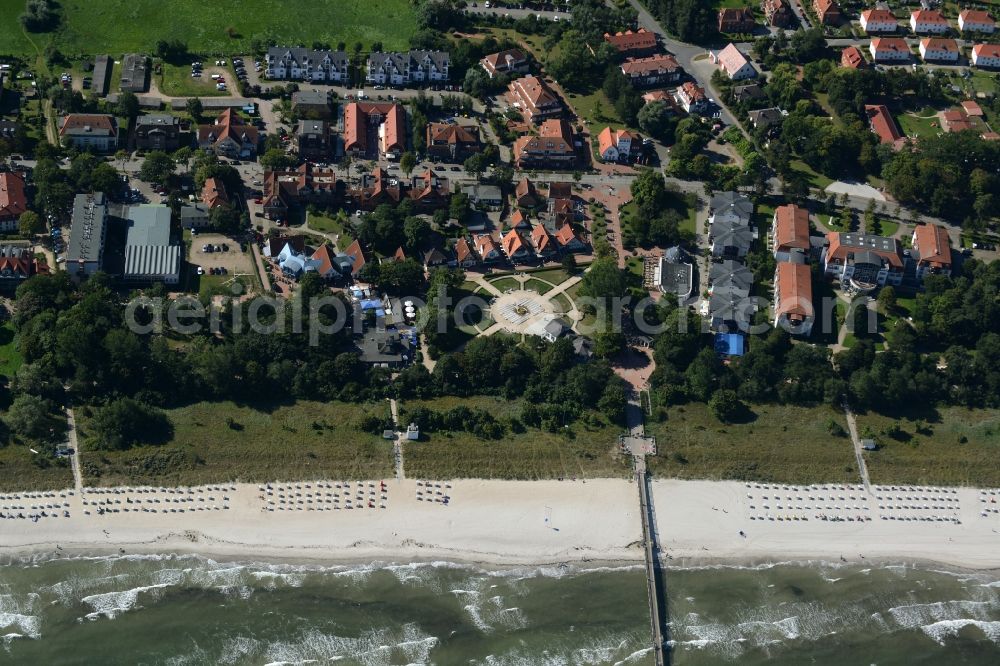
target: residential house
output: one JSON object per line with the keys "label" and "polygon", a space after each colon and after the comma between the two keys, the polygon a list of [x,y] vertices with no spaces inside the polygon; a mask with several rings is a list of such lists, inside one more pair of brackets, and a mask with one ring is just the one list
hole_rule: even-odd
{"label": "residential house", "polygon": [[556,230],[553,236],[561,252],[567,253],[585,252],[589,246],[576,232],[572,224],[565,224]]}
{"label": "residential house", "polygon": [[350,266],[349,270],[351,278],[357,278],[367,261],[363,250],[359,242],[356,238],[344,252],[344,255],[350,259]]}
{"label": "residential house", "polygon": [[732,90],[732,94],[734,102],[741,103],[753,104],[759,101],[767,100],[767,96],[760,85],[756,83],[734,86]]}
{"label": "residential house", "polygon": [[537,224],[532,228],[530,237],[535,253],[537,257],[544,260],[549,258],[557,252],[557,248],[556,243],[544,225]]}
{"label": "residential house", "polygon": [[270,47],[265,57],[265,74],[268,79],[295,80],[322,83],[347,84],[349,80],[350,59],[347,53],[343,51],[316,50],[294,47]]}
{"label": "residential house", "polygon": [[449,81],[450,56],[447,52],[439,51],[412,50],[407,53],[371,53],[368,59],[366,79],[370,84],[393,85],[408,85],[414,83],[427,83]]}
{"label": "residential house", "polygon": [[426,149],[428,154],[437,158],[450,161],[463,161],[468,157],[480,151],[481,147],[478,126],[465,126],[452,123],[427,123],[426,132]]}
{"label": "residential house", "polygon": [[539,207],[542,203],[542,199],[539,195],[533,182],[526,177],[519,181],[515,187],[515,203],[518,209],[533,209]]}
{"label": "residential house", "polygon": [[957,63],[959,58],[959,47],[956,40],[949,38],[922,38],[919,44],[919,50],[921,57],[924,61],[932,61],[946,63]]}
{"label": "residential house", "polygon": [[709,275],[709,296],[706,310],[711,331],[732,331],[744,329],[751,323],[757,305],[749,297],[753,282],[753,272],[740,262],[730,259],[711,264]]}
{"label": "residential house", "polygon": [[326,161],[334,156],[335,139],[332,132],[330,123],[325,120],[299,120],[296,135],[298,154],[302,159],[322,162]]}
{"label": "residential house", "polygon": [[80,194],[75,196],[72,214],[69,240],[65,257],[65,267],[68,272],[81,276],[88,276],[102,269],[108,214],[104,193]]}
{"label": "residential house", "polygon": [[748,113],[748,118],[750,123],[755,130],[765,131],[776,125],[780,126],[785,114],[777,107],[764,108],[766,109],[753,110]]}
{"label": "residential house", "polygon": [[456,264],[461,267],[466,268],[476,265],[479,262],[474,249],[473,243],[463,236],[456,241],[454,249]]}
{"label": "residential house", "polygon": [[33,248],[25,246],[23,247],[4,245],[0,247],[0,286],[9,289],[38,273],[47,273],[49,269],[46,265],[35,258]]}
{"label": "residential house", "polygon": [[20,122],[0,118],[0,138],[4,139],[13,140],[21,129]]}
{"label": "residential house", "polygon": [[780,27],[784,28],[792,25],[794,21],[794,15],[786,0],[762,0],[761,5],[761,10],[765,16],[768,24],[773,27]]}
{"label": "residential house", "polygon": [[501,245],[506,256],[513,263],[525,263],[533,258],[533,254],[530,246],[524,237],[522,232],[517,229],[511,229],[501,237]]}
{"label": "residential house", "polygon": [[518,49],[511,49],[487,55],[480,60],[480,65],[487,73],[491,79],[499,75],[518,73],[527,73],[530,68],[530,63],[524,52]]}
{"label": "residential house", "polygon": [[911,257],[916,263],[916,275],[921,281],[927,274],[938,274],[950,276],[952,272],[952,253],[949,234],[944,227],[932,224],[922,224],[916,226],[911,239]]}
{"label": "residential house", "polygon": [[603,37],[605,41],[613,46],[622,57],[641,57],[651,55],[657,51],[658,47],[657,37],[654,33],[640,27],[637,31],[628,30],[613,34],[605,33]]}
{"label": "residential house", "polygon": [[675,99],[678,104],[686,113],[704,113],[708,108],[708,99],[703,88],[691,81],[687,81],[675,90]]}
{"label": "residential house", "polygon": [[135,133],[135,146],[138,151],[150,151],[157,150],[171,153],[180,147],[180,121],[178,117],[167,114],[140,115],[136,118]]}
{"label": "residential house", "polygon": [[170,242],[171,210],[167,205],[147,204],[128,206],[125,215],[128,221],[125,249],[125,265],[123,275],[123,280],[135,282],[163,282],[167,284],[175,284],[179,282],[181,258],[181,245]]}
{"label": "residential house", "polygon": [[562,102],[559,98],[545,83],[541,78],[534,76],[526,76],[511,82],[508,87],[508,95],[513,105],[521,111],[525,121],[538,124],[549,118],[554,118],[562,115],[564,110]]}
{"label": "residential house", "polygon": [[209,210],[223,206],[230,206],[229,196],[221,179],[213,177],[205,179],[201,194],[201,201]]}
{"label": "residential house", "polygon": [[809,336],[815,319],[810,269],[807,264],[780,260],[777,264],[774,279],[774,326],[783,328],[793,335]]}
{"label": "residential house", "polygon": [[730,220],[749,226],[754,209],[753,202],[743,195],[731,191],[717,194],[712,197],[709,204],[709,223],[711,224],[717,221]]}
{"label": "residential house", "polygon": [[476,208],[490,210],[502,210],[504,199],[501,188],[495,185],[477,183],[462,186],[462,192],[468,196],[470,204]]}
{"label": "residential house", "polygon": [[228,108],[218,115],[214,123],[200,126],[198,136],[199,147],[204,150],[215,152],[218,156],[236,159],[253,159],[257,153],[260,138],[256,127],[246,124],[234,109]]}
{"label": "residential house", "polygon": [[965,32],[988,34],[992,34],[995,30],[995,21],[992,17],[989,12],[980,10],[971,10],[965,9],[959,15],[958,20],[958,24],[960,31]]}
{"label": "residential house", "polygon": [[746,256],[757,234],[755,229],[747,225],[727,219],[723,219],[710,224],[709,239],[713,257],[736,258],[741,259]]}
{"label": "residential house", "polygon": [[853,282],[865,288],[873,286],[899,285],[903,279],[904,271],[903,255],[896,239],[855,233],[832,232],[827,235],[828,243],[822,254],[822,264],[825,275],[839,279],[842,283]]}
{"label": "residential house", "polygon": [[122,63],[120,81],[120,88],[121,92],[143,93],[147,91],[149,87],[149,60],[145,55],[137,54],[126,54],[123,59]]}
{"label": "residential house", "polygon": [[179,214],[181,227],[184,229],[195,229],[200,230],[208,227],[211,223],[209,207],[203,203],[185,203],[181,205]]}
{"label": "residential house", "polygon": [[264,215],[271,220],[286,220],[290,210],[300,205],[311,203],[328,206],[338,200],[342,184],[337,180],[336,173],[330,169],[322,169],[306,161],[297,168],[277,171],[268,171],[264,173],[262,202]]}
{"label": "residential house", "polygon": [[313,119],[324,119],[328,120],[333,118],[333,105],[328,92],[311,90],[300,90],[292,93],[291,104],[292,112],[300,118]]}
{"label": "residential house", "polygon": [[333,280],[339,278],[342,270],[350,270],[345,267],[353,265],[353,260],[349,263],[345,262],[339,262],[335,252],[326,242],[322,242],[315,250],[309,258],[309,263],[307,270],[313,271],[326,280]]}
{"label": "residential house", "polygon": [[971,52],[971,60],[972,64],[978,67],[991,68],[1000,68],[1000,45],[996,44],[987,44],[986,43],[973,45]]}
{"label": "residential house", "polygon": [[684,71],[675,58],[670,55],[660,54],[642,58],[627,58],[620,67],[622,73],[633,87],[641,88],[661,86],[679,81]]}
{"label": "residential house", "polygon": [[731,43],[719,52],[710,51],[709,53],[712,63],[718,65],[731,80],[738,80],[754,78],[759,74],[747,57],[739,51],[735,44]]}
{"label": "residential house", "polygon": [[945,34],[950,28],[948,21],[944,18],[940,11],[934,10],[918,10],[911,12],[910,21],[909,21],[911,29],[915,34]]}
{"label": "residential house", "polygon": [[843,21],[843,15],[840,7],[836,0],[813,0],[812,6],[821,25],[839,26]]}
{"label": "residential house", "polygon": [[576,154],[572,129],[566,120],[558,119],[550,119],[542,122],[537,135],[529,134],[517,138],[513,146],[513,154],[515,165],[520,169],[545,168],[568,169],[576,164]]}
{"label": "residential house", "polygon": [[427,269],[444,265],[450,262],[449,256],[441,249],[437,247],[432,247],[422,252],[422,264],[426,270]]}
{"label": "residential house", "polygon": [[880,9],[876,8],[863,11],[860,16],[860,24],[862,28],[867,34],[880,33],[890,33],[895,32],[898,28],[898,22],[894,14],[889,9]]}
{"label": "residential house", "polygon": [[748,34],[752,33],[756,25],[752,10],[748,7],[740,7],[736,8],[723,8],[718,11],[718,32],[725,34]]}
{"label": "residential house", "polygon": [[404,366],[413,357],[412,338],[394,329],[388,329],[377,326],[366,331],[358,344],[360,351],[360,359],[364,363],[386,368],[398,368]]}
{"label": "residential house", "polygon": [[785,262],[792,261],[792,256],[805,256],[810,249],[809,214],[807,209],[793,204],[788,204],[777,208],[772,219],[771,237],[772,247],[775,258],[778,262]]}
{"label": "residential house", "polygon": [[441,208],[447,208],[450,201],[451,191],[448,180],[439,176],[432,169],[428,169],[421,175],[412,175],[406,193],[407,197],[414,202],[414,209],[419,212],[428,213]]}
{"label": "residential house", "polygon": [[[354,102],[344,106],[343,123],[343,146],[345,154],[356,159],[373,159],[380,157],[387,159],[398,159],[406,149],[406,112],[400,104],[391,102]],[[370,144],[370,139],[377,136],[377,146]]]}
{"label": "residential house", "polygon": [[528,216],[522,210],[518,209],[511,214],[509,221],[511,228],[518,229],[524,231],[529,231],[531,228],[531,223]]}
{"label": "residential house", "polygon": [[879,137],[880,143],[891,145],[897,150],[905,143],[905,139],[900,131],[898,126],[885,105],[865,105],[865,113],[868,119],[871,130]]}
{"label": "residential house", "polygon": [[503,259],[503,255],[495,239],[490,234],[478,234],[473,238],[475,252],[484,263],[492,263]]}
{"label": "residential house", "polygon": [[59,132],[60,140],[83,150],[92,150],[98,152],[113,152],[117,149],[118,141],[118,130],[115,117],[109,114],[69,114],[63,117]]}
{"label": "residential house", "polygon": [[854,69],[862,68],[867,64],[862,53],[857,47],[852,45],[843,49],[841,53],[841,66],[845,68]]}
{"label": "residential house", "polygon": [[614,130],[610,127],[605,127],[598,136],[598,155],[606,162],[612,162],[631,163],[641,155],[642,147],[642,137],[637,134],[624,129]]}
{"label": "residential house", "polygon": [[28,203],[24,178],[20,174],[10,171],[0,171],[0,232],[7,233],[18,231],[19,216],[28,210]]}
{"label": "residential house", "polygon": [[906,41],[902,38],[890,37],[873,38],[869,48],[873,61],[877,63],[907,62],[912,58],[912,53]]}

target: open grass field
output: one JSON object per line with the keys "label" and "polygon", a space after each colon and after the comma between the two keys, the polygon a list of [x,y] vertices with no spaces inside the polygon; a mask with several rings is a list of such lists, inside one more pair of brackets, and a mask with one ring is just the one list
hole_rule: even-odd
{"label": "open grass field", "polygon": [[843,413],[824,406],[810,408],[776,405],[752,405],[755,420],[746,423],[725,425],[719,422],[704,404],[695,403],[669,408],[667,418],[661,422],[647,421],[646,433],[656,436],[658,455],[649,459],[650,469],[659,477],[710,479],[727,479],[802,484],[821,482],[858,482],[860,477],[855,464],[853,448],[849,436],[831,436],[827,424],[831,419],[847,431],[847,425]]}
{"label": "open grass field", "polygon": [[7,320],[0,328],[0,374],[4,375],[11,378],[20,366],[22,362],[21,356],[16,348],[15,339],[15,330],[12,322]]}
{"label": "open grass field", "polygon": [[539,294],[544,294],[553,289],[551,285],[546,282],[536,279],[529,279],[524,284],[524,288],[530,290],[534,291]]}
{"label": "open grass field", "polygon": [[199,484],[229,481],[257,482],[286,479],[375,479],[393,475],[391,443],[357,428],[361,419],[370,413],[388,419],[388,403],[368,404],[323,403],[303,401],[292,404],[259,408],[226,402],[194,404],[166,411],[174,430],[171,439],[162,445],[145,446],[122,452],[88,451],[86,444],[87,419],[78,411],[83,470],[86,482],[91,485],[139,484]]}
{"label": "open grass field", "polygon": [[493,280],[489,280],[490,284],[499,291],[504,292],[510,289],[514,289],[518,288],[520,284],[516,279],[509,277],[503,277]]}
{"label": "open grass field", "polygon": [[[31,35],[41,47],[53,38],[56,46],[65,54],[106,52],[116,54],[132,51],[151,52],[157,40],[182,40],[192,53],[221,54],[246,53],[252,39],[273,39],[280,44],[310,44],[314,41],[329,42],[334,48],[339,41],[346,42],[349,50],[358,40],[367,48],[377,40],[388,50],[408,48],[408,38],[416,31],[415,10],[410,0],[368,0],[364,2],[289,0],[217,0],[209,4],[194,0],[95,0],[62,0],[63,24],[54,35]],[[0,0],[0,42],[8,50],[34,54],[29,42],[21,32],[17,18],[25,4],[19,0]]]}
{"label": "open grass field", "polygon": [[[554,433],[532,428],[518,435],[509,432],[500,440],[483,440],[468,432],[437,432],[425,434],[423,442],[405,442],[404,455],[407,477],[435,479],[465,478],[524,479],[619,477],[628,475],[629,467],[617,452],[617,438],[621,428],[606,423],[600,427],[586,426],[578,420],[563,432]],[[442,398],[426,401],[407,401],[401,405],[400,422],[406,423],[406,410],[421,406],[437,411],[444,411],[458,405],[488,410],[500,420],[521,414],[521,401],[510,401],[487,396]]]}
{"label": "open grass field", "polygon": [[552,268],[536,271],[528,271],[528,274],[535,278],[547,281],[555,285],[559,285],[570,277],[566,271],[560,268]]}
{"label": "open grass field", "polygon": [[21,491],[55,490],[73,487],[72,471],[68,459],[61,459],[43,467],[36,464],[39,457],[29,451],[28,446],[10,444],[0,448],[0,492]]}
{"label": "open grass field", "polygon": [[931,137],[935,136],[941,132],[939,119],[936,115],[932,115],[926,112],[921,112],[920,116],[907,113],[901,113],[896,115],[896,119],[903,133],[908,137]]}
{"label": "open grass field", "polygon": [[236,87],[236,77],[228,72],[223,75],[229,85],[233,87],[231,91],[220,91],[216,89],[216,81],[210,78],[212,73],[220,73],[221,68],[210,68],[205,70],[205,75],[200,78],[194,78],[190,76],[191,71],[189,66],[178,66],[161,63],[162,73],[154,76],[161,93],[170,96],[185,96],[212,97],[232,95]]}
{"label": "open grass field", "polygon": [[[968,409],[957,407],[944,407],[936,410],[920,411],[890,416],[871,413],[856,416],[861,437],[873,435],[879,447],[876,451],[864,452],[872,483],[967,485],[1000,487],[1000,468],[996,464],[1000,451],[1000,410]],[[894,424],[899,426],[899,433],[893,433],[890,429]]]}

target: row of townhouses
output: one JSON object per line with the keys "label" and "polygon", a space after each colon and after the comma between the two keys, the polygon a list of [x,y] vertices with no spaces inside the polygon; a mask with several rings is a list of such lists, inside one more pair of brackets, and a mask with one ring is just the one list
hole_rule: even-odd
{"label": "row of townhouses", "polygon": [[[303,48],[274,47],[268,50],[265,61],[265,73],[268,79],[281,79],[328,83],[348,84],[350,80],[350,58],[345,51],[321,51]],[[373,84],[405,85],[415,83],[447,81],[449,77],[450,57],[448,53],[439,51],[413,50],[408,52],[373,53],[369,56],[366,68],[366,81]]]}

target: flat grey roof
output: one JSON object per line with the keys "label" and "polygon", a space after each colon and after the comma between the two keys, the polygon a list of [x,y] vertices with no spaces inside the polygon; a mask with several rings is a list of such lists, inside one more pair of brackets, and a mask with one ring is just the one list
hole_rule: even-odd
{"label": "flat grey roof", "polygon": [[101,193],[96,194],[79,194],[75,196],[70,233],[70,239],[66,257],[67,264],[82,262],[88,263],[100,261],[102,255],[105,238],[107,210],[105,203],[105,196]]}
{"label": "flat grey roof", "polygon": [[126,246],[141,245],[168,245],[170,240],[170,208],[164,205],[156,204],[141,204],[128,207],[126,213],[129,223],[126,242]]}
{"label": "flat grey roof", "polygon": [[95,63],[92,84],[92,89],[98,96],[105,96],[108,92],[113,66],[113,61],[109,55],[98,55],[95,59]]}

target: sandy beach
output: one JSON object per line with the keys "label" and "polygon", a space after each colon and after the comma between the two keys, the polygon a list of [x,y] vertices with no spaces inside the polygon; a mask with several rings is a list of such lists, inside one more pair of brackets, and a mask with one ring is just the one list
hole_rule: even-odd
{"label": "sandy beach", "polygon": [[[437,493],[411,480],[375,482],[373,487],[386,497],[353,509],[340,508],[329,498],[348,494],[324,482],[322,496],[316,482],[283,485],[287,503],[282,509],[274,485],[270,495],[258,485],[236,484],[234,490],[170,494],[129,491],[66,496],[70,517],[56,517],[0,520],[0,555],[11,557],[54,552],[103,553],[196,553],[211,557],[338,561],[395,561],[438,560],[505,565],[538,565],[564,563],[639,562],[642,558],[636,484],[625,480],[598,480],[522,482],[462,480],[449,483],[447,504],[430,500]],[[889,520],[874,496],[865,500],[867,508],[845,508],[853,490],[828,489],[825,501],[818,501],[820,491],[749,487],[745,483],[665,480],[653,482],[653,499],[661,547],[669,565],[782,562],[794,560],[861,561],[929,561],[970,569],[1000,568],[1000,513],[980,514],[985,507],[997,507],[977,489],[913,489],[885,501],[914,502],[914,511],[896,511],[900,514],[948,516],[948,520]],[[935,499],[948,509],[937,511],[915,503],[921,497]],[[17,502],[8,496],[0,500],[0,511],[8,514]],[[120,511],[98,515],[98,506],[112,506]],[[846,516],[835,521],[814,518],[820,514]],[[24,499],[21,505],[53,500]],[[184,512],[171,512],[167,507],[187,507]],[[98,501],[117,501],[121,504],[97,505]],[[153,495],[167,503],[149,503]],[[182,495],[187,503],[169,503]],[[155,513],[137,507],[159,507]],[[316,497],[315,505],[301,498]]]}

